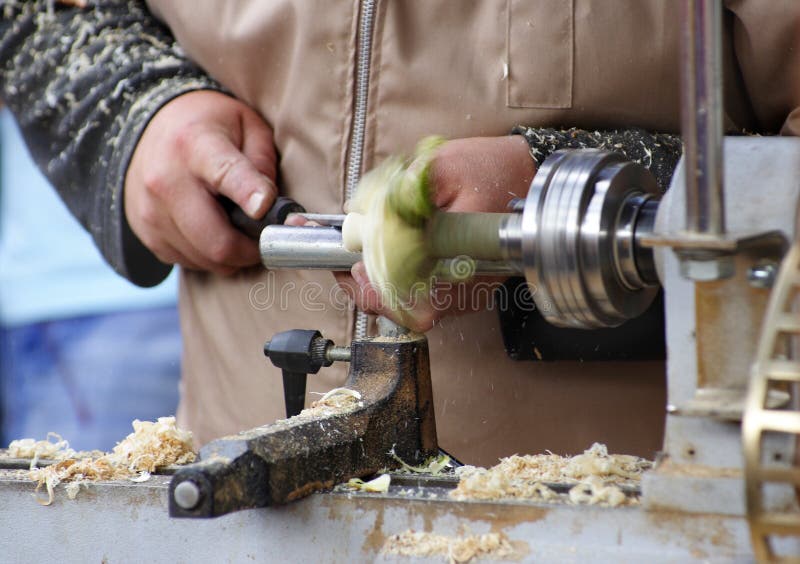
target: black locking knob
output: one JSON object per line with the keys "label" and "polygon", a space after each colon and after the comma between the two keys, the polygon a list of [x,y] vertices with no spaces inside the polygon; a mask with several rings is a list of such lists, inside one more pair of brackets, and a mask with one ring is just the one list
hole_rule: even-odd
{"label": "black locking knob", "polygon": [[322,366],[331,366],[333,360],[328,360],[326,352],[334,343],[324,338],[318,330],[305,330],[295,329],[274,335],[271,341],[267,341],[264,346],[264,353],[274,365],[282,370],[286,416],[291,417],[298,414],[302,411],[305,400],[307,374],[316,374]]}

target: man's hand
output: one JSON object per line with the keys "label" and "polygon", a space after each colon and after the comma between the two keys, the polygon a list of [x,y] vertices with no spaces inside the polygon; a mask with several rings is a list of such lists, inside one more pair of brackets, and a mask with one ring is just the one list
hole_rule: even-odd
{"label": "man's hand", "polygon": [[244,103],[224,94],[211,91],[196,91],[175,98],[158,111],[146,128],[137,146],[127,172],[124,190],[125,213],[133,232],[162,262],[227,275],[242,267],[259,263],[258,245],[232,226],[216,198],[220,195],[227,196],[254,219],[260,219],[272,205],[277,192],[274,182],[276,171],[276,157],[271,130],[259,115]]}
{"label": "man's hand", "polygon": [[[527,142],[520,136],[490,138],[471,138],[449,141],[438,149],[430,171],[434,192],[434,202],[440,209],[456,212],[506,212],[509,200],[526,195],[536,170]],[[388,317],[417,331],[425,331],[431,328],[436,320],[446,315],[471,312],[487,305],[468,298],[474,296],[484,300],[491,296],[491,292],[471,292],[474,282],[440,288],[431,303],[421,304],[415,311],[401,313],[384,308],[377,291],[370,286],[364,263],[357,263],[352,270],[352,277],[340,275],[336,278],[353,298],[359,309]],[[458,294],[469,297],[465,300],[457,298]]]}
{"label": "man's hand", "polygon": [[431,177],[434,189],[434,202],[439,209],[455,212],[508,212],[508,203],[514,198],[526,196],[536,170],[535,164],[530,154],[528,144],[521,135],[483,138],[468,138],[449,141],[439,148],[432,164]]}

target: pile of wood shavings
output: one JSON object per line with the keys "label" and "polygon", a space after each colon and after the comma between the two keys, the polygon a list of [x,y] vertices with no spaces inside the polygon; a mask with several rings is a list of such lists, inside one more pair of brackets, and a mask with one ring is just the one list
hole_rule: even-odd
{"label": "pile of wood shavings", "polygon": [[40,459],[53,460],[63,460],[67,458],[80,458],[96,456],[102,456],[104,453],[98,450],[90,451],[75,451],[69,447],[69,442],[56,433],[50,432],[45,440],[41,440],[37,441],[31,438],[27,438],[13,441],[9,444],[8,451],[8,456],[12,458],[27,459],[31,459],[31,469],[35,468]]}
{"label": "pile of wood shavings", "polygon": [[[60,461],[52,465],[41,468],[32,467],[28,474],[29,479],[37,482],[36,492],[44,484],[48,494],[47,500],[37,498],[38,503],[49,506],[53,501],[55,487],[61,483],[66,483],[65,489],[70,500],[76,497],[82,484],[94,481],[128,479],[138,482],[146,481],[157,468],[175,464],[186,464],[194,461],[196,457],[192,443],[192,434],[175,426],[175,417],[161,417],[155,422],[133,421],[134,431],[116,446],[111,453],[79,458],[78,454],[67,447],[54,452],[48,451],[47,456]],[[33,455],[45,456],[43,444],[39,451],[33,450]],[[26,454],[15,446],[14,455]]]}
{"label": "pile of wood shavings", "polygon": [[[651,462],[634,456],[624,455],[609,455],[605,445],[596,443],[582,454],[572,457],[562,457],[555,454],[515,456],[502,459],[499,464],[489,469],[467,466],[455,470],[460,479],[459,484],[449,495],[455,500],[466,500],[529,499],[543,501],[566,500],[575,504],[598,504],[616,506],[635,502],[623,493],[619,486],[639,484],[641,473],[652,466]],[[550,482],[574,484],[567,497],[559,494],[542,482]]]}
{"label": "pile of wood shavings", "polygon": [[445,556],[450,563],[462,563],[467,562],[474,558],[508,558],[514,556],[515,552],[507,537],[502,533],[488,533],[480,535],[469,535],[461,537],[452,537],[430,533],[408,530],[402,533],[393,535],[387,539],[380,551],[384,554],[418,557]]}

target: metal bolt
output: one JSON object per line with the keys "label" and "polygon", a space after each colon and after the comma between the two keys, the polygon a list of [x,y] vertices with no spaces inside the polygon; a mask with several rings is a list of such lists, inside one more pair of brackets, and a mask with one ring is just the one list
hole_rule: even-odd
{"label": "metal bolt", "polygon": [[695,281],[713,281],[720,280],[732,277],[735,272],[733,256],[727,255],[723,256],[704,258],[683,257],[680,262],[680,267],[681,275],[686,278]]}
{"label": "metal bolt", "polygon": [[326,351],[326,359],[332,362],[342,361],[346,362],[350,362],[351,358],[351,351],[350,347],[336,346],[330,346]]}
{"label": "metal bolt", "polygon": [[176,504],[183,509],[188,510],[192,510],[199,504],[201,497],[201,493],[199,488],[195,482],[188,480],[180,483],[176,486],[173,493],[173,497]]}
{"label": "metal bolt", "polygon": [[747,279],[750,285],[755,288],[768,289],[774,285],[778,270],[778,265],[774,262],[771,261],[767,262],[761,262],[750,267],[747,272]]}
{"label": "metal bolt", "polygon": [[310,350],[311,362],[320,366],[329,366],[332,364],[333,360],[327,357],[327,351],[334,346],[333,341],[319,337],[311,341]]}

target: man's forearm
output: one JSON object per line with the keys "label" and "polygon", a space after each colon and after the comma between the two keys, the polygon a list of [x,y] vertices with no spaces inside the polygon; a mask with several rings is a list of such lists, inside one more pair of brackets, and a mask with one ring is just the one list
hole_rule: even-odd
{"label": "man's forearm", "polygon": [[142,2],[122,0],[91,2],[84,8],[56,4],[49,12],[47,0],[26,2],[7,2],[0,10],[0,96],[15,115],[37,163],[58,190],[72,212],[89,231],[106,258],[119,273],[140,285],[153,285],[165,277],[170,268],[158,262],[131,233],[124,218],[122,189],[129,161],[140,135],[154,113],[175,96],[197,89],[219,89],[218,85],[187,59],[166,28],[154,19]]}

